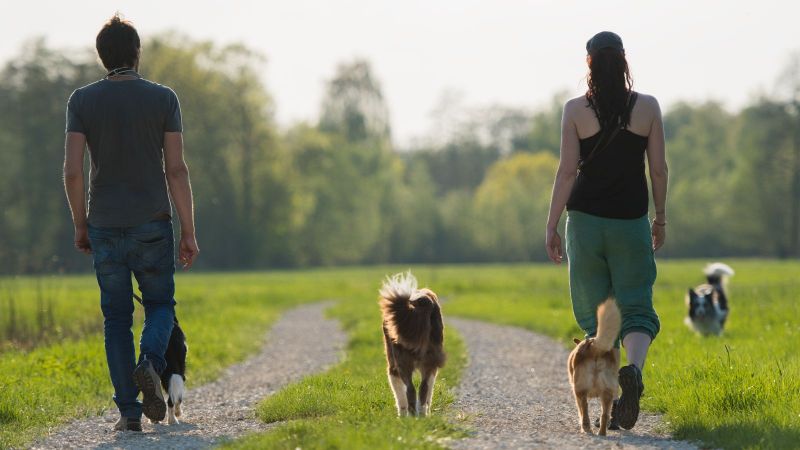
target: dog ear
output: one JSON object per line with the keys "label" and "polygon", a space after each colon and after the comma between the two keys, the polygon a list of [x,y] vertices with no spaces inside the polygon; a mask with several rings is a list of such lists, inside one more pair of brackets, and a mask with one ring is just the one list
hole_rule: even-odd
{"label": "dog ear", "polygon": [[573,338],[573,342],[577,345],[578,345],[582,342],[581,340],[577,338]]}

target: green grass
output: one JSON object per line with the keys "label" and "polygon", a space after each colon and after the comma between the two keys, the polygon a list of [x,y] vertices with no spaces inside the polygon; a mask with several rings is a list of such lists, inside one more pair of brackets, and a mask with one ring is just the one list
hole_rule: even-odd
{"label": "green grass", "polygon": [[[731,313],[724,336],[703,338],[690,332],[682,322],[685,315],[684,296],[687,288],[702,281],[701,269],[706,261],[661,262],[655,293],[655,304],[663,328],[651,348],[645,371],[646,394],[643,400],[645,408],[665,414],[668,428],[679,438],[698,440],[709,446],[724,448],[795,448],[800,440],[800,362],[794,345],[800,338],[800,263],[790,262],[733,260],[728,262],[737,271],[730,284]],[[571,314],[565,268],[534,266],[519,266],[478,271],[470,274],[471,285],[453,292],[446,313],[519,326],[551,335],[567,344],[572,337],[582,337]]]}
{"label": "green grass", "polygon": [[[43,433],[49,428],[74,418],[92,415],[114,405],[110,400],[113,391],[107,375],[102,336],[102,320],[95,280],[91,276],[36,279],[4,279],[1,284],[17,298],[17,319],[22,323],[36,323],[37,308],[29,306],[38,295],[38,286],[47,285],[52,291],[64,293],[51,298],[50,306],[55,310],[53,329],[64,330],[59,339],[49,338],[35,340],[36,345],[21,346],[6,340],[0,358],[0,448],[21,446]],[[298,303],[320,299],[326,291],[309,282],[306,276],[294,274],[287,278],[280,273],[265,274],[220,274],[182,275],[178,277],[177,312],[190,343],[188,383],[189,387],[203,383],[217,377],[223,368],[241,359],[258,348],[262,341],[251,337],[263,333],[266,326],[277,318],[282,310]],[[135,332],[138,340],[141,323],[141,308],[137,308]]]}
{"label": "green grass", "polygon": [[462,429],[453,420],[449,407],[454,399],[453,387],[457,386],[460,372],[465,363],[465,349],[459,336],[451,328],[446,335],[447,365],[439,374],[435,386],[431,416],[425,419],[410,417],[398,419],[392,394],[387,381],[380,316],[375,299],[375,281],[371,281],[369,290],[340,303],[330,311],[332,316],[340,320],[349,337],[346,360],[325,373],[309,377],[278,392],[261,403],[257,411],[258,417],[267,422],[290,421],[270,433],[257,434],[229,444],[223,448],[250,449],[274,448],[339,449],[442,448],[441,440],[462,434]]}
{"label": "green grass", "polygon": [[[324,299],[341,300],[329,313],[342,321],[350,339],[346,360],[325,373],[310,377],[265,400],[258,408],[259,417],[268,422],[287,421],[272,431],[228,444],[235,448],[353,448],[436,447],[463,432],[463,425],[449,406],[463,356],[463,345],[451,328],[446,329],[450,360],[436,387],[433,418],[397,420],[385,373],[376,290],[382,276],[407,267],[376,267],[283,272],[180,275],[178,282],[179,315],[190,339],[190,382],[194,384],[214,378],[224,366],[242,358],[260,344],[249,336],[264,329],[283,309],[300,302]],[[704,446],[731,448],[792,448],[800,441],[800,361],[792,348],[800,336],[800,262],[728,260],[737,272],[730,285],[731,315],[722,338],[701,338],[683,326],[685,289],[703,280],[700,270],[706,261],[660,262],[654,300],[663,326],[647,361],[645,408],[666,414],[667,427],[680,438],[702,440]],[[0,447],[20,446],[53,425],[75,417],[93,414],[111,404],[100,331],[102,327],[94,279],[87,277],[0,279],[0,292],[14,293],[18,326],[17,335],[29,336],[15,342],[0,338]],[[547,265],[413,266],[421,282],[434,288],[444,300],[444,318],[457,315],[524,327],[550,335],[565,343],[581,333],[574,323],[569,300],[566,268]],[[0,327],[7,311],[0,299]],[[41,305],[58,313],[43,315]],[[37,300],[39,295],[53,300]]]}

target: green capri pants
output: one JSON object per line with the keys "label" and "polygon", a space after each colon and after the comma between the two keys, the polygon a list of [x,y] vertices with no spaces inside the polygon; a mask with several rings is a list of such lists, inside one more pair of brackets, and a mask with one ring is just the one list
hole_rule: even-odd
{"label": "green capri pants", "polygon": [[653,250],[650,224],[647,216],[631,220],[606,218],[569,210],[566,229],[566,249],[569,266],[570,291],[574,315],[578,324],[588,337],[595,336],[597,329],[597,306],[610,296],[614,296],[621,312],[622,320],[620,340],[631,332],[642,332],[654,339],[660,330],[659,318],[653,307],[653,286],[657,273]]}

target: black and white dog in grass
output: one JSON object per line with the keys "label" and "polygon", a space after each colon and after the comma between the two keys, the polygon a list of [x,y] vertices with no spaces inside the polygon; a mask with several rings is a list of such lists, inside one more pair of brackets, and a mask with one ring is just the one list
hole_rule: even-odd
{"label": "black and white dog in grass", "polygon": [[723,331],[729,312],[728,300],[726,292],[727,278],[734,275],[734,271],[726,264],[717,262],[706,266],[704,272],[708,282],[689,289],[686,298],[688,308],[688,314],[684,321],[689,328],[703,335],[719,335]]}
{"label": "black and white dog in grass", "polygon": [[[435,380],[438,370],[445,364],[445,354],[443,346],[444,334],[444,327],[437,295],[431,290],[426,288],[418,289],[417,279],[408,271],[388,277],[380,289],[380,303],[383,319],[383,330],[389,383],[393,391],[399,416],[415,415],[427,416],[430,411]],[[412,379],[414,370],[419,370],[421,375],[418,398]]]}
{"label": "black and white dog in grass", "polygon": [[[185,335],[178,322],[177,316],[175,316],[172,330],[166,351],[164,357],[166,361],[166,366],[160,377],[162,388],[167,394],[167,401],[168,411],[167,420],[170,425],[179,424],[177,417],[182,416],[182,403],[185,392],[185,381],[186,359],[188,348]],[[141,304],[141,298],[134,294],[134,298]]]}

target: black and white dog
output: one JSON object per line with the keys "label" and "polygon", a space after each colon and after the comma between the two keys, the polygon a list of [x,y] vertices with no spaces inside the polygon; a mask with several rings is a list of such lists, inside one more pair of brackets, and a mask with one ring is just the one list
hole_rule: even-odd
{"label": "black and white dog", "polygon": [[[169,342],[164,356],[166,361],[166,367],[160,376],[162,388],[167,394],[168,416],[167,418],[170,425],[179,424],[177,417],[182,416],[182,402],[185,391],[185,381],[186,359],[188,348],[185,335],[178,322],[177,316],[175,316],[172,330]],[[141,305],[142,299],[134,293],[134,297]]]}
{"label": "black and white dog", "polygon": [[726,264],[717,262],[706,266],[704,272],[708,282],[689,289],[686,298],[688,309],[688,314],[684,321],[689,328],[705,336],[710,335],[718,335],[722,332],[729,313],[728,301],[725,289],[728,277],[734,275],[734,271]]}

